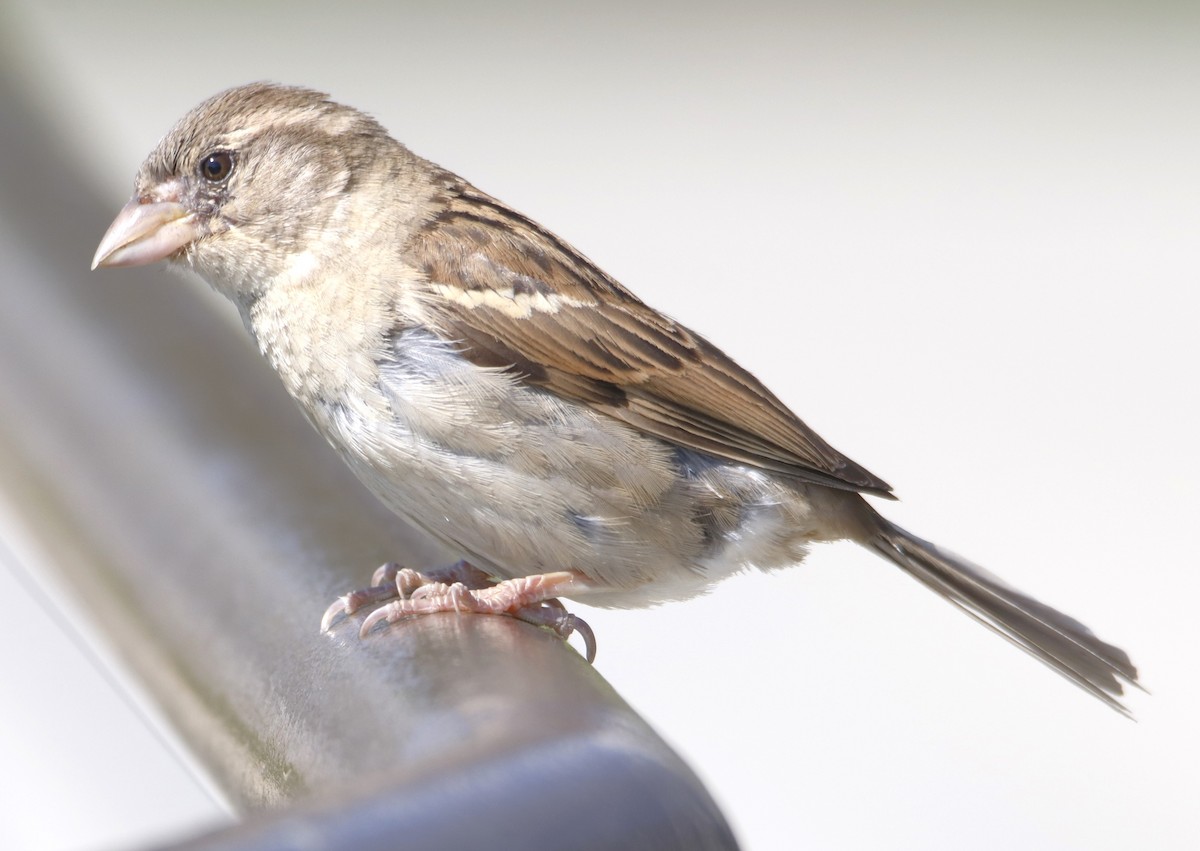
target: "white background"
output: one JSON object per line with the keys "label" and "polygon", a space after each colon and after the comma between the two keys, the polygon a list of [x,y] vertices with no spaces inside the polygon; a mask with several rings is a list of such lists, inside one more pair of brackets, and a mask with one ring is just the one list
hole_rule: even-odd
{"label": "white background", "polygon": [[[883,507],[891,518],[966,555],[1083,621],[1132,654],[1154,696],[1134,695],[1137,724],[1120,718],[961,615],[891,567],[849,545],[819,549],[802,568],[732,579],[703,600],[635,613],[582,610],[600,636],[599,670],[702,775],[747,848],[1195,848],[1200,755],[1195,521],[1200,454],[1195,447],[1200,204],[1200,18],[1193,4],[1018,3],[988,11],[979,4],[838,4],[835,12],[797,4],[605,4],[588,13],[529,3],[297,7],[295,3],[53,4],[9,1],[2,49],[21,52],[27,73],[119,208],[142,156],[186,109],[219,89],[258,78],[307,84],[374,113],[403,141],[561,233],[646,300],[711,338],[753,371],[836,446],[894,484],[903,502]],[[224,817],[220,806],[132,705],[29,592],[31,552],[12,529],[0,578],[0,848],[111,849],[171,837]]]}

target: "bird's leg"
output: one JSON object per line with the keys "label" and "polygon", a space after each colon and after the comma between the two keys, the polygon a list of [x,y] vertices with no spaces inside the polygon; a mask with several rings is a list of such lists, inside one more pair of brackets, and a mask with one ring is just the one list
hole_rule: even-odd
{"label": "bird's leg", "polygon": [[322,619],[322,631],[328,630],[338,616],[350,615],[365,606],[393,600],[366,616],[359,634],[365,636],[381,621],[392,623],[409,616],[442,612],[504,614],[537,626],[549,627],[564,640],[576,631],[584,639],[588,662],[594,661],[596,647],[594,634],[586,622],[567,611],[557,596],[582,591],[587,585],[578,573],[563,571],[517,578],[496,583],[486,574],[466,561],[460,561],[449,567],[420,572],[389,562],[376,570],[370,587],[357,590],[343,596],[327,609]]}

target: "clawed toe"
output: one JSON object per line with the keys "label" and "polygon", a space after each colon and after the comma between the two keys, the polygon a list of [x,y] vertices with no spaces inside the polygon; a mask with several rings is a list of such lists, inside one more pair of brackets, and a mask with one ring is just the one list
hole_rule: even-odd
{"label": "clawed toe", "polygon": [[326,633],[340,616],[348,616],[353,614],[364,606],[381,602],[396,596],[396,590],[394,585],[389,583],[385,585],[378,585],[354,591],[342,596],[325,611],[321,621],[321,631]]}
{"label": "clawed toe", "polygon": [[581,618],[572,614],[567,614],[570,621],[568,632],[562,636],[564,640],[573,632],[578,633],[585,643],[585,657],[588,664],[593,664],[596,658],[597,646],[595,635],[589,624]]}
{"label": "clawed toe", "polygon": [[365,638],[374,627],[382,621],[390,621],[389,613],[390,605],[379,608],[367,615],[360,628],[359,635],[360,639]]}
{"label": "clawed toe", "polygon": [[585,620],[567,611],[561,601],[552,598],[536,608],[526,609],[513,613],[514,617],[537,626],[548,627],[562,639],[567,641],[572,634],[578,634],[585,644],[585,658],[589,664],[594,663],[597,647],[594,632]]}
{"label": "clawed toe", "polygon": [[347,594],[339,598],[327,608],[322,617],[320,627],[322,633],[328,632],[336,620],[341,616],[349,614],[349,598],[351,595]]}
{"label": "clawed toe", "polygon": [[395,583],[397,574],[404,569],[398,562],[387,562],[376,569],[372,576],[371,583],[372,587],[388,585]]}

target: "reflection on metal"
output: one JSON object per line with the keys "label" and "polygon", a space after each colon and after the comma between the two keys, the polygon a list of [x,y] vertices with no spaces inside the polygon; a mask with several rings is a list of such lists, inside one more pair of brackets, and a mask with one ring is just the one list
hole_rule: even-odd
{"label": "reflection on metal", "polygon": [[0,211],[5,239],[18,240],[37,262],[6,281],[0,320],[0,485],[19,495],[26,524],[44,541],[59,568],[229,797],[251,815],[244,824],[187,848],[468,848],[734,848],[729,829],[695,776],[576,653],[549,634],[505,618],[437,616],[413,620],[359,642],[353,619],[324,636],[316,628],[322,610],[336,594],[360,584],[374,565],[392,557],[427,565],[452,555],[425,550],[358,484],[304,422],[234,323],[202,302],[197,288],[156,269],[89,274],[90,253],[120,199],[99,203],[89,182],[7,75],[0,78]]}

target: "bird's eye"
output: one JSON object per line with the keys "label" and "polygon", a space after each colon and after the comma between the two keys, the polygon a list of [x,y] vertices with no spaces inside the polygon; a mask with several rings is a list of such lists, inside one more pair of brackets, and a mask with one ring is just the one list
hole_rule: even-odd
{"label": "bird's eye", "polygon": [[205,156],[200,160],[199,170],[202,177],[206,180],[213,183],[221,182],[227,178],[233,169],[233,157],[231,153],[226,151],[216,151]]}

